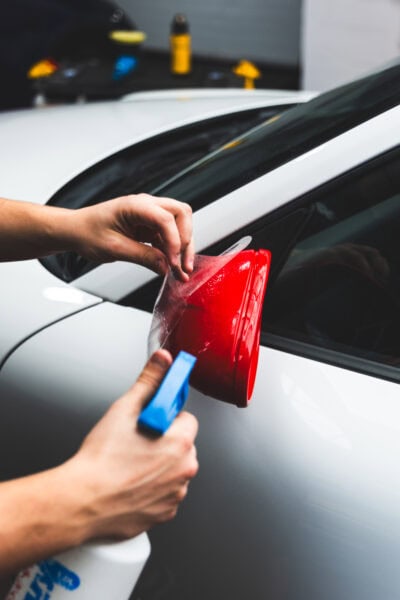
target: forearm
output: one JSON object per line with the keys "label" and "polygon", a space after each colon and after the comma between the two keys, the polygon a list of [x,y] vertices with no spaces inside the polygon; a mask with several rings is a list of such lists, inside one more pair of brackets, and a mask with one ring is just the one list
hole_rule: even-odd
{"label": "forearm", "polygon": [[163,276],[171,267],[179,279],[186,281],[193,269],[194,250],[192,231],[192,215],[190,206],[172,199],[155,197],[145,194],[139,194],[117,198],[94,205],[75,210],[56,207],[36,205],[31,203],[0,199],[0,261],[36,258],[64,251],[74,251],[88,259],[97,263],[119,260],[128,261],[145,266]]}
{"label": "forearm", "polygon": [[66,209],[37,205],[30,203],[4,199],[0,199],[0,261],[29,259],[48,255],[57,252],[73,249],[75,232],[74,221],[75,211]]}
{"label": "forearm", "polygon": [[0,579],[42,559],[83,543],[89,536],[87,524],[90,519],[90,507],[86,507],[81,496],[81,492],[69,470],[69,463],[38,474],[0,484]]}

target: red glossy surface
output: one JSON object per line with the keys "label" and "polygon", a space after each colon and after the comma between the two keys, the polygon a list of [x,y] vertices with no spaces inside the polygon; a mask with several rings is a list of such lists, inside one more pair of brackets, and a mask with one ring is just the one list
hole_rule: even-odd
{"label": "red glossy surface", "polygon": [[[248,405],[253,390],[257,369],[262,309],[270,262],[270,252],[265,250],[247,250],[241,252],[225,265],[204,284],[193,292],[185,296],[185,287],[180,287],[180,295],[175,292],[170,294],[165,290],[169,303],[164,305],[164,317],[167,324],[173,313],[179,311],[179,318],[169,335],[164,346],[175,356],[181,349],[196,356],[197,362],[191,377],[191,385],[200,391],[215,398],[243,407]],[[200,268],[204,270],[214,265],[221,257],[208,257],[202,256]]]}

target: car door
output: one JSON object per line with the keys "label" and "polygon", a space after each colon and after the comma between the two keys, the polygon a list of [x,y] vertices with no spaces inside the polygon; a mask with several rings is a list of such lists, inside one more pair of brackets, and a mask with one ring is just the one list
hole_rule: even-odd
{"label": "car door", "polygon": [[[132,598],[145,600],[247,598],[280,600],[395,599],[400,593],[397,560],[400,542],[398,498],[400,491],[398,472],[400,409],[398,332],[399,182],[399,148],[394,149],[269,213],[208,250],[218,252],[240,236],[251,233],[254,246],[272,249],[273,267],[265,304],[258,374],[252,402],[245,410],[208,398],[193,390],[187,406],[199,419],[198,451],[201,468],[175,520],[151,531],[152,555]],[[1,441],[3,465],[42,468],[61,461],[75,449],[85,432],[114,397],[129,385],[143,363],[152,302],[149,286],[125,298],[121,306],[107,301],[56,323],[27,340],[5,363],[0,380],[7,416]]]}
{"label": "car door", "polygon": [[[175,521],[151,531],[152,555],[133,598],[199,600],[204,598],[318,600],[396,598],[400,592],[397,564],[400,541],[398,505],[399,409],[398,325],[399,190],[399,148],[394,149],[275,209],[208,250],[217,253],[243,234],[253,234],[253,246],[272,249],[273,267],[265,305],[258,374],[252,402],[244,411],[192,391],[188,407],[200,418],[198,445],[200,470]],[[5,363],[0,378],[5,419],[1,441],[4,473],[15,472],[15,465],[43,468],[64,459],[78,444],[85,432],[114,397],[129,385],[143,364],[149,320],[153,302],[143,289],[124,299],[125,306],[104,302],[54,324],[27,340]]]}
{"label": "car door", "polygon": [[[234,234],[253,234],[252,246],[273,249],[273,267],[264,309],[258,374],[252,402],[245,411],[214,401],[193,390],[188,407],[200,418],[199,446],[200,472],[191,486],[190,501],[184,504],[176,521],[152,532],[153,553],[134,597],[141,598],[201,598],[318,600],[396,598],[400,595],[397,558],[400,547],[399,512],[400,395],[400,151],[398,147],[354,169]],[[129,298],[129,302],[146,304],[144,293]],[[231,241],[227,238],[209,250],[216,253]]]}

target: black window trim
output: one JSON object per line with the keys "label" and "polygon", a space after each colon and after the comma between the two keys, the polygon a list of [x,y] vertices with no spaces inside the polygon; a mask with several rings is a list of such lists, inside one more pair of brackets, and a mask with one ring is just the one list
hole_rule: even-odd
{"label": "black window trim", "polygon": [[400,367],[391,366],[376,362],[362,357],[358,357],[335,350],[325,348],[308,343],[265,332],[261,332],[261,337],[260,344],[265,347],[277,350],[313,360],[336,367],[346,369],[361,374],[400,384]]}

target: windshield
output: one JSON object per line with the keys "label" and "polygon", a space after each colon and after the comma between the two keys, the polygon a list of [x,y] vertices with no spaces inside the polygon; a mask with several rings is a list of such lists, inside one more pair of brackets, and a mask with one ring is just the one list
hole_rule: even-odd
{"label": "windshield", "polygon": [[216,151],[203,158],[152,192],[161,195],[175,197],[187,202],[197,209],[230,192],[317,146],[377,115],[399,104],[400,98],[400,64],[323,94],[308,102],[281,114],[274,116],[245,134],[226,144]]}

